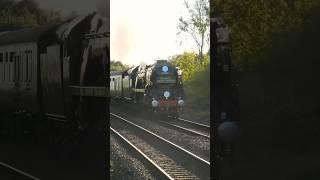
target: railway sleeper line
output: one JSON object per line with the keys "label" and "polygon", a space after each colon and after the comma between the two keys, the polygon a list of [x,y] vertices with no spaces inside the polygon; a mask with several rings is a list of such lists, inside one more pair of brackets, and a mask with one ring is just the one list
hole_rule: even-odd
{"label": "railway sleeper line", "polygon": [[[170,175],[175,179],[209,179],[210,169],[210,162],[207,161],[167,140],[121,117],[112,113],[109,113],[113,116],[123,121],[112,121],[116,123],[111,123],[111,127],[118,123],[122,124],[118,129],[126,129],[126,131],[120,131],[131,143],[133,140],[137,147],[141,149],[142,152],[152,159],[162,168]],[[132,133],[128,134],[128,128]],[[143,141],[139,139],[143,137]]]}
{"label": "railway sleeper line", "polygon": [[207,134],[193,129],[194,128],[185,127],[173,123],[160,120],[158,121],[168,126],[172,127],[176,129],[178,129],[187,133],[190,134],[203,137],[209,139],[210,139],[210,135]]}
{"label": "railway sleeper line", "polygon": [[152,169],[152,171],[158,178],[163,179],[174,179],[169,175],[160,167],[152,160],[147,156],[139,149],[132,143],[131,144],[130,140],[121,135],[121,133],[115,130],[111,127],[110,128],[110,132],[116,136],[114,137],[116,137],[121,140],[122,144],[124,144],[126,148],[134,152],[136,152],[135,154],[139,156],[141,161],[143,161],[144,164],[148,165],[148,167]]}
{"label": "railway sleeper line", "polygon": [[204,134],[210,134],[210,126],[208,125],[203,124],[192,121],[177,117],[167,116],[170,118],[171,122],[177,125],[182,126],[187,128],[192,129],[196,131],[201,132]]}
{"label": "railway sleeper line", "polygon": [[121,136],[122,141],[127,143],[126,147],[131,146],[130,149],[138,152],[140,157],[140,158],[147,166],[148,167],[152,169],[152,173],[156,175],[159,179],[166,179],[170,180],[179,179],[199,179],[194,175],[184,168],[176,163],[171,159],[145,142],[141,139],[137,137],[135,137],[130,133],[126,131],[120,130],[115,130],[112,128],[110,128],[112,133],[116,133],[120,138]]}
{"label": "railway sleeper line", "polygon": [[5,169],[10,171],[12,174],[11,178],[17,179],[21,179],[22,178],[28,180],[28,179],[33,180],[40,180],[40,179],[34,176],[30,175],[30,174],[16,168],[12,166],[2,162],[0,162],[0,168],[5,168]]}
{"label": "railway sleeper line", "polygon": [[[157,117],[151,122],[155,122],[155,124],[153,125],[160,126],[163,128],[167,128],[171,130],[175,131],[183,136],[187,135],[191,141],[186,141],[184,140],[180,141],[180,136],[175,133],[174,138],[173,138],[168,134],[164,134],[160,132],[156,129],[152,129],[155,127],[144,126],[146,125],[143,123],[132,121],[133,122],[137,123],[137,125],[142,126],[150,131],[157,133],[157,132],[160,133],[162,137],[167,138],[167,140],[171,141],[189,151],[208,161],[209,161],[210,157],[210,152],[206,152],[202,145],[197,146],[197,144],[195,144],[194,139],[198,143],[209,143],[210,139],[210,135],[198,131],[193,128],[186,127],[178,125],[174,123],[172,123],[171,119],[167,119],[163,120],[163,117]],[[128,114],[126,113],[120,115],[124,118],[128,118],[132,116],[132,114]],[[115,113],[119,115],[120,111]],[[137,118],[140,116],[135,116],[133,117]],[[150,118],[154,118],[154,116],[150,116]]]}
{"label": "railway sleeper line", "polygon": [[[210,139],[210,127],[202,124],[196,123],[195,124],[191,123],[180,123],[180,120],[178,120],[178,124],[176,118],[177,117],[168,116],[169,120],[163,120],[159,118],[155,120],[167,126],[173,127],[175,129],[179,129],[177,130],[183,131],[189,134],[203,137],[207,139]],[[183,121],[187,121],[191,122],[193,121],[185,120]],[[199,128],[200,127],[202,128]]]}

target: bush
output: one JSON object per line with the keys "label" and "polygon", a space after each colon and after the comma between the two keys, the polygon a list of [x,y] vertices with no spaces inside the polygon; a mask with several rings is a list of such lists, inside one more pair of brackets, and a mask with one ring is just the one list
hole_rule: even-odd
{"label": "bush", "polygon": [[244,84],[242,86],[246,85],[243,93],[251,94],[252,97],[246,96],[246,98],[242,98],[242,102],[249,106],[251,105],[244,101],[251,99],[257,99],[259,104],[255,103],[251,104],[252,108],[258,107],[261,109],[266,109],[274,111],[277,111],[283,108],[287,108],[291,109],[291,112],[314,112],[318,111],[320,96],[319,94],[320,86],[317,82],[320,74],[318,70],[320,63],[320,58],[318,42],[320,42],[320,13],[316,12],[310,19],[309,23],[305,25],[304,29],[300,31],[288,31],[275,34],[268,44],[267,48],[256,57],[255,62],[256,60],[255,70],[245,75],[247,77],[251,76],[252,82],[246,82],[249,78],[243,79]]}
{"label": "bush", "polygon": [[200,109],[205,108],[210,106],[210,64],[206,64],[206,65],[202,67],[195,73],[194,74],[190,80],[185,83],[185,90],[186,96],[188,101],[187,102],[190,107],[194,107]]}
{"label": "bush", "polygon": [[202,108],[209,107],[210,103],[210,59],[209,55],[205,55],[202,64],[199,64],[197,60],[197,54],[193,53],[188,53],[186,52],[171,59],[171,62],[177,66],[182,70],[182,75],[187,101],[188,107],[200,109]]}

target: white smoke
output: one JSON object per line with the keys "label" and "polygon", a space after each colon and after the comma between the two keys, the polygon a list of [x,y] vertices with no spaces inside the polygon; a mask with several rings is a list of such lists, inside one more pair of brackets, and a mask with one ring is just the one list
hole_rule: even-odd
{"label": "white smoke", "polygon": [[148,64],[144,61],[140,61],[140,66],[142,67],[144,67]]}

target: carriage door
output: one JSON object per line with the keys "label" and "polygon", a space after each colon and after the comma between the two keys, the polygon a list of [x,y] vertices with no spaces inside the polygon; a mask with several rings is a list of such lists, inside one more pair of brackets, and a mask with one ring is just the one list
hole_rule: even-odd
{"label": "carriage door", "polygon": [[63,91],[62,80],[62,73],[61,69],[62,67],[60,57],[60,46],[58,45],[47,46],[47,49],[45,53],[41,53],[40,58],[40,66],[42,90],[42,99],[44,111],[48,116],[53,117],[63,117],[64,115]]}

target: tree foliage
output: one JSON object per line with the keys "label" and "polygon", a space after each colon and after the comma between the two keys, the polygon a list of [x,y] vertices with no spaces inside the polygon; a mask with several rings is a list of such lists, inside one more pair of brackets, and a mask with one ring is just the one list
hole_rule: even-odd
{"label": "tree foliage", "polygon": [[200,65],[197,61],[197,54],[190,52],[192,53],[185,52],[185,53],[171,57],[170,61],[175,65],[179,67],[182,71],[183,82],[187,83],[188,82],[193,79],[195,74],[199,72],[205,68],[209,65],[210,61],[209,55],[206,54],[203,59],[203,63],[201,64]]}
{"label": "tree foliage", "polygon": [[199,64],[197,61],[198,55],[192,52],[185,52],[185,53],[171,57],[170,62],[177,66],[182,72],[182,78],[185,92],[187,100],[187,107],[197,111],[197,115],[204,118],[208,118],[209,107],[210,97],[210,58],[208,54],[204,54],[203,63]]}
{"label": "tree foliage", "polygon": [[232,30],[232,56],[234,65],[243,69],[238,74],[240,78],[239,98],[241,103],[241,109],[245,112],[252,112],[271,115],[281,113],[284,117],[290,114],[295,114],[304,113],[311,114],[318,111],[319,103],[319,87],[316,82],[318,81],[319,74],[317,70],[319,66],[319,55],[317,51],[319,39],[320,21],[320,1],[316,0],[266,0],[258,1],[250,0],[241,2],[232,0],[216,0],[215,3],[216,10],[228,23]]}
{"label": "tree foliage", "polygon": [[259,62],[255,62],[252,57],[255,56],[265,48],[270,41],[268,40],[277,35],[289,30],[292,31],[301,31],[307,21],[308,13],[313,8],[319,5],[320,1],[316,0],[263,0],[259,1],[253,0],[242,1],[232,0],[214,0],[214,9],[219,16],[222,16],[227,22],[231,28],[232,50],[232,59],[237,67],[251,69]]}
{"label": "tree foliage", "polygon": [[193,3],[192,5],[189,0],[185,0],[184,2],[190,16],[187,18],[180,17],[179,19],[179,23],[178,28],[180,32],[178,34],[183,33],[190,35],[193,39],[197,47],[199,57],[198,57],[200,65],[203,62],[204,46],[209,45],[209,36],[210,14],[209,1],[207,0],[200,0],[192,1]]}
{"label": "tree foliage", "polygon": [[62,21],[61,20],[61,16],[59,11],[47,10],[46,11],[41,9],[40,8],[37,3],[32,0],[22,0],[18,2],[11,0],[0,0],[0,31],[5,30],[11,30],[10,28],[14,29],[17,28],[31,27],[47,23],[58,22]]}
{"label": "tree foliage", "polygon": [[110,71],[123,71],[129,68],[129,66],[125,64],[121,63],[123,62],[117,61],[111,61],[110,66]]}

